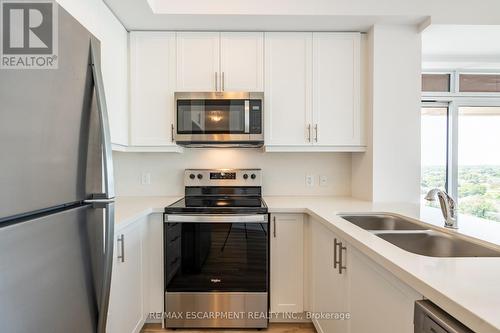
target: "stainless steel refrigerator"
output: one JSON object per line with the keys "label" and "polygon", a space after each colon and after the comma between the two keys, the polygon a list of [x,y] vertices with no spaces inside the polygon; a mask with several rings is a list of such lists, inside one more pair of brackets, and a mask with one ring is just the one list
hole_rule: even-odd
{"label": "stainless steel refrigerator", "polygon": [[42,69],[30,70],[0,69],[0,331],[12,333],[54,333],[105,332],[112,267],[114,211],[114,193],[111,148],[106,106],[100,67],[100,42],[60,6],[58,13],[59,34],[58,69]]}

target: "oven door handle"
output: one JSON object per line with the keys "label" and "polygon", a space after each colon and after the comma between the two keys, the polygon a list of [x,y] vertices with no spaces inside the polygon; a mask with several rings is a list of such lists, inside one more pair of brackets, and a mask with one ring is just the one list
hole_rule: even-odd
{"label": "oven door handle", "polygon": [[242,215],[236,214],[220,214],[218,215],[214,214],[198,215],[170,214],[165,216],[164,222],[168,222],[170,223],[174,222],[181,223],[268,223],[268,215],[266,214]]}

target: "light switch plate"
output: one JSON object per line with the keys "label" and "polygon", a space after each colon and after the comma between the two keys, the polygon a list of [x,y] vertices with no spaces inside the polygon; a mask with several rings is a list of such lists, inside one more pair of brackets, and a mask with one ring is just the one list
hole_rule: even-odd
{"label": "light switch plate", "polygon": [[144,185],[150,185],[151,183],[151,173],[142,173],[141,178],[141,184]]}
{"label": "light switch plate", "polygon": [[319,179],[319,183],[321,187],[326,187],[328,184],[328,177],[324,175],[321,175]]}

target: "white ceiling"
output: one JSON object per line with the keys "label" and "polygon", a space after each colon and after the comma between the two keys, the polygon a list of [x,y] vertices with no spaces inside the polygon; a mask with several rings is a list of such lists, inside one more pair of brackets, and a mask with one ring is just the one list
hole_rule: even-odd
{"label": "white ceiling", "polygon": [[[375,24],[406,24],[419,25],[423,28],[430,24],[422,33],[423,68],[463,67],[500,68],[500,0],[481,0],[482,7],[475,2],[467,0],[376,0],[195,0],[103,0],[128,30],[194,30],[219,31],[367,31]],[[473,24],[491,24],[481,26]]]}
{"label": "white ceiling", "polygon": [[[311,6],[311,1],[321,2],[330,5],[336,2],[342,4],[346,1],[334,0],[233,0],[167,0],[103,0],[128,30],[225,30],[273,31],[277,30],[290,31],[366,31],[373,25],[377,23],[398,24],[418,24],[426,20],[426,15],[394,15],[390,13],[383,15],[379,11],[361,10],[355,10],[356,6],[348,8],[337,7],[335,11],[321,10],[322,6]],[[351,0],[355,2],[363,2],[367,0]],[[303,6],[308,4],[309,10]]]}
{"label": "white ceiling", "polygon": [[394,24],[417,24],[425,22],[436,24],[500,24],[500,0],[481,0],[481,6],[476,2],[467,0],[348,0],[185,0],[103,0],[128,30],[295,30],[310,31],[314,30],[365,31],[375,23]]}
{"label": "white ceiling", "polygon": [[422,34],[422,53],[424,68],[487,68],[500,68],[500,25],[478,26],[466,25],[430,25]]}

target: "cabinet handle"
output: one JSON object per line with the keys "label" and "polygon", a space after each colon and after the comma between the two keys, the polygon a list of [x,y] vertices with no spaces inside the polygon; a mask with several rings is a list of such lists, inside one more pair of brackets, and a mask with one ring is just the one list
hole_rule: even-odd
{"label": "cabinet handle", "polygon": [[318,142],[318,124],[315,124],[314,128],[315,132],[315,134],[314,141],[317,142]]}
{"label": "cabinet handle", "polygon": [[174,126],[175,125],[171,124],[171,141],[174,142]]}
{"label": "cabinet handle", "polygon": [[345,270],[347,268],[344,264],[343,266],[343,251],[347,249],[343,245],[341,241],[339,244],[339,262],[338,260],[339,268],[339,274],[342,274],[342,270]]}
{"label": "cabinet handle", "polygon": [[222,80],[221,78],[222,84],[222,89],[220,90],[225,91],[225,76],[224,74],[226,73],[222,72]]}
{"label": "cabinet handle", "polygon": [[334,258],[333,263],[333,267],[334,269],[337,268],[337,263],[338,265],[337,258],[337,247],[340,243],[338,242],[336,238],[334,240],[334,249],[333,254]]}
{"label": "cabinet handle", "polygon": [[308,124],[306,128],[307,133],[307,137],[306,138],[307,142],[311,142],[311,124]]}
{"label": "cabinet handle", "polygon": [[219,90],[218,89],[218,74],[219,73],[215,72],[215,91]]}
{"label": "cabinet handle", "polygon": [[118,257],[122,263],[125,262],[125,251],[124,242],[125,242],[124,238],[124,234],[121,234],[117,241],[120,242],[120,246],[121,252],[120,250],[121,254]]}
{"label": "cabinet handle", "polygon": [[277,217],[273,216],[273,237],[276,238],[276,218]]}

